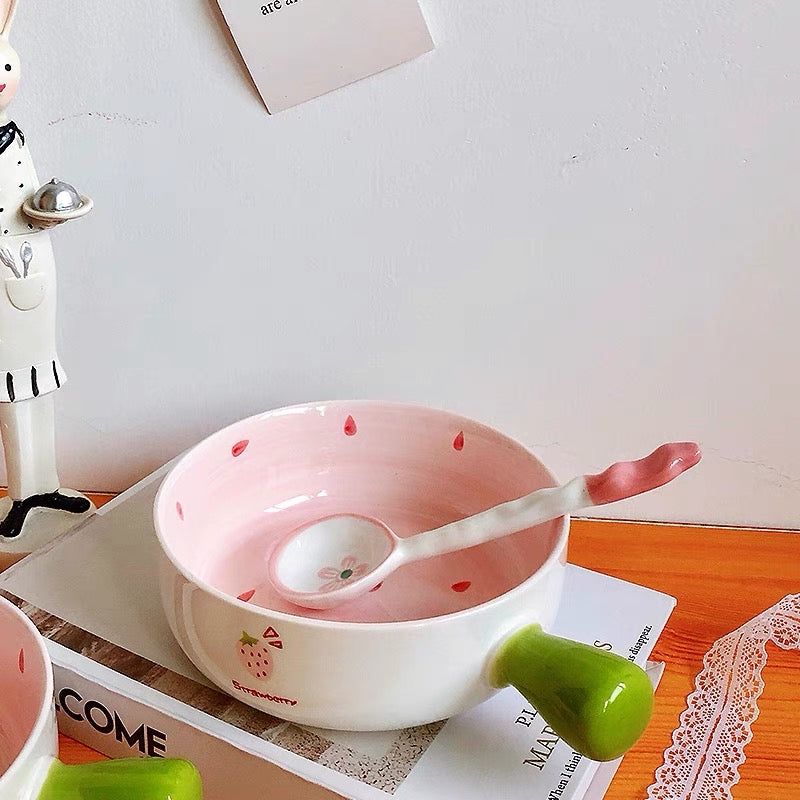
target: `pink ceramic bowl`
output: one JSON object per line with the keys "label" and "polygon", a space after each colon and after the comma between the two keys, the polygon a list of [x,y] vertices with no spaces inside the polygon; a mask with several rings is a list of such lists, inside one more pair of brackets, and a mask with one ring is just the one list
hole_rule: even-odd
{"label": "pink ceramic bowl", "polygon": [[[280,598],[268,582],[267,560],[273,548],[290,530],[330,514],[346,512],[381,518],[401,537],[436,527],[554,483],[554,477],[525,447],[492,429],[454,414],[411,405],[361,401],[324,403],[283,408],[240,421],[206,439],[181,458],[163,482],[155,502],[155,524],[161,547],[161,583],[165,610],[175,636],[193,663],[222,689],[264,711],[303,724],[341,729],[370,730],[406,727],[445,718],[488,698],[501,683],[493,655],[511,636],[535,623],[549,627],[560,603],[569,523],[564,517],[479,546],[405,566],[360,599],[328,611],[304,610]],[[359,565],[342,562],[329,567],[345,575]]]}
{"label": "pink ceramic bowl", "polygon": [[69,798],[103,798],[113,800],[201,800],[202,790],[198,773],[190,763],[176,759],[125,759],[78,765],[64,765],[56,759],[58,743],[54,702],[52,666],[43,639],[26,615],[4,598],[0,596],[0,799],[5,800],[65,800]]}

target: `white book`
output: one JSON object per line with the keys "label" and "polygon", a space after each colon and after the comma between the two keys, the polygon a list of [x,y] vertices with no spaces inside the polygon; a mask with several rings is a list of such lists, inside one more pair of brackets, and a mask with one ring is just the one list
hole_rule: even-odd
{"label": "white book", "polygon": [[[551,734],[547,725],[514,689],[502,690],[486,702],[447,721],[400,731],[357,733],[303,728],[251,708],[215,688],[190,663],[172,637],[160,604],[156,566],[157,543],[152,521],[152,503],[164,469],[154,473],[46,548],[39,550],[0,576],[0,590],[24,609],[45,635],[54,665],[59,726],[64,733],[110,756],[151,755],[181,757],[194,761],[202,775],[207,800],[237,800],[249,796],[274,800],[342,798],[353,800],[436,800],[454,796],[462,800],[601,800],[619,762],[600,765],[581,756]],[[664,667],[646,661],[676,602],[669,595],[569,565],[561,606],[552,633],[611,649],[647,668],[655,685]]]}

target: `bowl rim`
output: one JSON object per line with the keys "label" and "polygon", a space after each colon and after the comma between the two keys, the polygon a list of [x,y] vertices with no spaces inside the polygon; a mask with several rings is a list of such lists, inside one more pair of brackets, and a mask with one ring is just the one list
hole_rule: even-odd
{"label": "bowl rim", "polygon": [[363,631],[372,629],[407,628],[438,621],[455,621],[515,600],[517,595],[529,591],[530,586],[543,579],[553,568],[558,566],[566,549],[570,525],[570,515],[564,515],[552,521],[558,524],[555,541],[547,557],[533,573],[511,589],[484,602],[461,610],[429,617],[406,620],[362,622],[313,618],[252,604],[221,591],[184,566],[167,543],[160,524],[160,517],[165,511],[165,498],[172,485],[202,449],[218,439],[228,436],[231,431],[252,422],[288,413],[297,413],[304,409],[317,409],[335,407],[351,410],[358,406],[377,406],[402,410],[431,411],[468,424],[472,427],[484,430],[520,450],[537,462],[553,485],[557,486],[559,482],[552,470],[527,447],[516,439],[486,424],[461,414],[421,403],[402,401],[359,399],[305,402],[278,407],[242,418],[227,425],[207,436],[177,457],[160,484],[153,503],[153,519],[156,536],[161,550],[172,566],[185,580],[229,606],[289,623],[307,625],[324,629],[347,629]]}
{"label": "bowl rim", "polygon": [[25,627],[30,642],[43,663],[45,675],[45,685],[39,700],[39,706],[34,723],[22,747],[13,760],[0,775],[0,789],[10,784],[13,777],[25,770],[27,762],[35,751],[45,730],[51,724],[52,702],[54,690],[54,681],[52,663],[42,635],[26,613],[6,597],[0,594],[0,613],[16,618]]}

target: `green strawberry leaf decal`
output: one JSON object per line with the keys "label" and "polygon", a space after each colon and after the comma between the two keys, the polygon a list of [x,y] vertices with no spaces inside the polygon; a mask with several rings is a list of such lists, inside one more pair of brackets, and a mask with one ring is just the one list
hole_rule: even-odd
{"label": "green strawberry leaf decal", "polygon": [[246,631],[242,631],[242,637],[239,641],[242,645],[249,646],[253,646],[258,644],[259,640],[249,635]]}

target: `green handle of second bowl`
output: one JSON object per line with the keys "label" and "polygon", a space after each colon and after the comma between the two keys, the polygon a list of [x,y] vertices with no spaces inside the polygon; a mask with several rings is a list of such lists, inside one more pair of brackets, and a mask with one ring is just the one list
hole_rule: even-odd
{"label": "green handle of second bowl", "polygon": [[131,758],[75,765],[67,765],[55,761],[36,800],[140,800],[202,800],[202,788],[199,774],[192,764],[181,759]]}
{"label": "green handle of second bowl", "polygon": [[622,756],[639,738],[648,724],[653,708],[653,687],[646,673],[637,665],[611,652],[544,633],[539,625],[531,625],[517,631],[502,643],[491,665],[490,682],[497,687],[512,685],[531,703],[551,729],[577,752],[595,761],[610,761]]}

